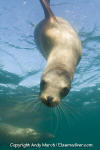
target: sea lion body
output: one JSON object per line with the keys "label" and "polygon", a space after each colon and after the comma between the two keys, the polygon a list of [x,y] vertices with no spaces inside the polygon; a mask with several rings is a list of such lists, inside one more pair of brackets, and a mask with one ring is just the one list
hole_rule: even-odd
{"label": "sea lion body", "polygon": [[[51,14],[47,18],[45,14],[45,19],[38,24],[35,30],[35,40],[42,54],[45,58],[47,61],[47,63],[41,79],[40,89],[41,93],[40,98],[42,101],[44,103],[49,106],[56,106],[60,101],[60,99],[67,95],[70,89],[75,69],[81,57],[81,43],[79,38],[77,34],[70,24],[66,21],[63,19],[59,17],[56,17],[48,11],[46,13]],[[48,6],[45,7],[45,3],[47,4],[46,0],[41,0],[44,5],[45,9],[48,10],[48,9],[51,10],[49,6],[47,7]],[[44,85],[44,89],[42,83],[47,85]]]}
{"label": "sea lion body", "polygon": [[43,133],[35,132],[37,131],[31,128],[23,128],[11,125],[11,124],[4,123],[0,123],[0,145],[9,144],[12,142],[13,143],[29,143],[27,142],[32,143],[30,142],[35,143],[37,142],[46,141],[47,139],[51,139],[55,137],[52,134],[48,133]]}
{"label": "sea lion body", "polygon": [[[35,40],[40,50],[40,51],[47,61],[47,66],[50,61],[50,59],[53,59],[55,62],[55,59],[59,56],[60,56],[60,60],[58,59],[60,62],[64,60],[64,64],[67,65],[66,61],[68,62],[70,58],[73,63],[71,61],[71,65],[72,64],[76,66],[78,63],[80,59],[81,55],[81,43],[79,38],[77,34],[73,29],[69,23],[63,19],[59,17],[56,17],[56,18],[58,22],[57,22],[51,18],[52,19],[46,19],[40,22],[37,26],[35,30]],[[63,59],[61,61],[61,58],[63,55]],[[66,59],[64,59],[64,57],[65,55]],[[56,54],[56,55],[53,54],[57,53]],[[54,62],[53,63],[54,65]]]}

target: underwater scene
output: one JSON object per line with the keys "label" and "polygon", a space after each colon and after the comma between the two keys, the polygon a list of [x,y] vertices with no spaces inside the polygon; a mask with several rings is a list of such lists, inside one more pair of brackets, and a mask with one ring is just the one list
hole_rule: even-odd
{"label": "underwater scene", "polygon": [[34,30],[36,26],[44,17],[44,13],[39,0],[0,0],[0,150],[19,149],[26,149],[33,150],[38,149],[45,150],[43,149],[68,150],[100,150],[100,18],[100,0],[50,0],[50,6],[55,15],[63,18],[69,22],[76,31],[81,39],[82,45],[82,56],[80,62],[77,67],[75,73],[71,89],[69,93],[65,98],[61,100],[60,104],[56,107],[48,107],[42,103],[39,99],[40,91],[40,80],[46,64],[46,60],[41,54],[35,42],[34,37]]}

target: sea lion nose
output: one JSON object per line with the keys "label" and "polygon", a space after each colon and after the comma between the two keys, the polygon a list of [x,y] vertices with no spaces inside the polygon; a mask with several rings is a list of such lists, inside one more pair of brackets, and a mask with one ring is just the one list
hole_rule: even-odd
{"label": "sea lion nose", "polygon": [[47,98],[47,102],[51,103],[50,102],[54,99],[53,98],[52,96],[48,96]]}

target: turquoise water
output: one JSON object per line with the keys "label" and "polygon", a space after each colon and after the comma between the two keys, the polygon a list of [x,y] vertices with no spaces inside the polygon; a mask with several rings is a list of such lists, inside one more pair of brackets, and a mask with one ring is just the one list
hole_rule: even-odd
{"label": "turquoise water", "polygon": [[[82,48],[83,52],[81,61],[76,70],[74,79],[72,84],[72,88],[69,94],[61,103],[60,108],[51,109],[46,107],[38,102],[39,88],[40,78],[46,63],[44,59],[39,52],[34,41],[33,33],[36,25],[43,17],[43,11],[40,4],[38,0],[32,0],[28,1],[20,0],[9,0],[9,2],[4,0],[0,0],[0,123],[7,123],[15,126],[27,128],[28,127],[35,129],[38,133],[49,133],[55,136],[55,138],[44,141],[43,142],[54,144],[59,143],[72,144],[76,143],[87,144],[93,144],[93,146],[89,148],[72,148],[73,149],[77,149],[81,150],[86,149],[100,150],[100,43],[100,1],[96,0],[90,1],[92,0],[66,0],[51,0],[51,6],[55,14],[64,18],[68,20],[76,30],[78,32],[82,42]],[[0,147],[0,149],[10,149],[10,147],[5,145],[6,146]],[[72,149],[70,148],[64,148],[67,150]],[[40,149],[50,149],[48,148],[42,148]],[[58,150],[58,147],[53,148]],[[59,148],[60,150],[65,149],[63,148]]]}

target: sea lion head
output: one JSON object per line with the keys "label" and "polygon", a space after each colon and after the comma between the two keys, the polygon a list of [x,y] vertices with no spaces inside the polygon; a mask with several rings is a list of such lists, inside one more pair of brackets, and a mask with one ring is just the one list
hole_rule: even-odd
{"label": "sea lion head", "polygon": [[51,69],[47,71],[44,71],[44,72],[41,79],[40,88],[40,100],[46,105],[50,107],[52,107],[56,106],[61,102],[59,101],[63,98],[69,93],[71,85],[70,75],[69,74],[65,69],[61,68],[54,68],[56,69]]}

